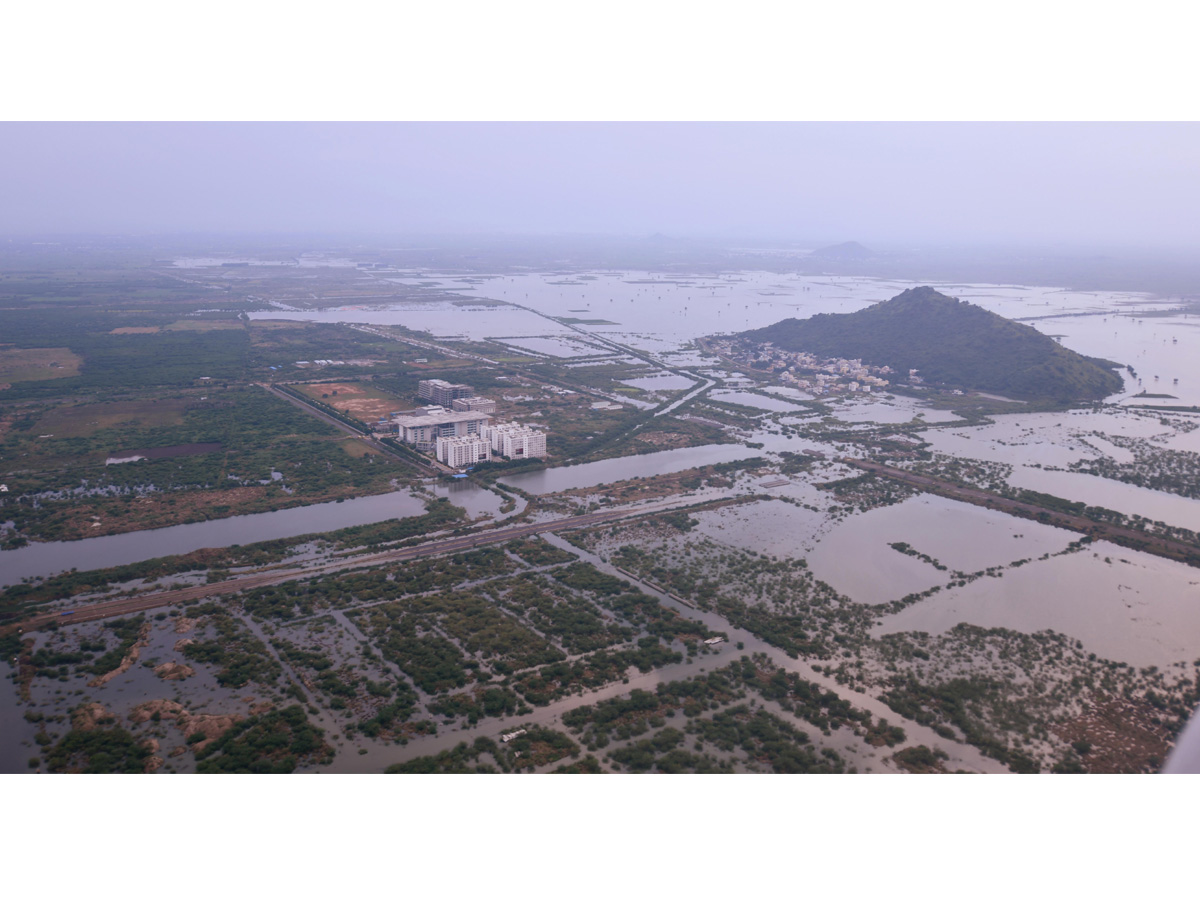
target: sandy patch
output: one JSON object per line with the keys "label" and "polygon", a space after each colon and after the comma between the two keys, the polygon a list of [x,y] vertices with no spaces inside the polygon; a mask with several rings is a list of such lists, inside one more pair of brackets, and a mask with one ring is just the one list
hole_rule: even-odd
{"label": "sandy patch", "polygon": [[154,668],[155,675],[164,680],[181,680],[185,678],[193,676],[196,672],[193,668],[184,664],[173,662],[166,662]]}
{"label": "sandy patch", "polygon": [[205,738],[190,745],[194,752],[199,751],[218,738],[244,717],[235,714],[227,715],[193,714],[176,702],[168,700],[153,700],[139,705],[130,713],[129,720],[137,725],[151,720],[154,714],[158,713],[161,719],[173,721],[176,727],[187,737],[201,732]]}
{"label": "sandy patch", "polygon": [[138,639],[122,660],[121,664],[115,669],[88,682],[88,687],[101,687],[113,679],[129,670],[139,659],[141,649],[148,645],[151,627],[149,623],[145,623],[140,630]]}

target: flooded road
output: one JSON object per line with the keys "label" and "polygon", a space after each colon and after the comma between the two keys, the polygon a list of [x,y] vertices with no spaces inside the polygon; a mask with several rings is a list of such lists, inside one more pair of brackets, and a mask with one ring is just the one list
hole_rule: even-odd
{"label": "flooded road", "polygon": [[[945,740],[926,727],[902,718],[880,701],[841,686],[803,662],[790,659],[785,653],[745,631],[734,627],[714,613],[701,612],[679,603],[668,595],[612,566],[597,555],[584,551],[554,535],[544,535],[547,542],[578,556],[602,571],[628,581],[670,608],[730,637],[715,655],[698,655],[691,663],[686,661],[644,673],[631,671],[627,683],[614,683],[580,696],[560,699],[525,716],[484,720],[474,727],[466,726],[410,742],[407,746],[369,746],[363,755],[341,752],[330,767],[320,771],[339,772],[380,772],[389,765],[451,749],[464,740],[469,743],[482,736],[496,740],[501,733],[532,724],[562,729],[561,714],[583,703],[591,704],[638,689],[654,691],[659,684],[684,679],[724,666],[743,654],[765,653],[774,663],[844,697],[853,704],[903,727],[908,735],[904,745],[924,744],[947,751],[951,767],[983,772],[1005,772],[1004,765],[983,756],[973,747]],[[857,765],[860,771],[890,771],[872,759],[848,756],[847,765]],[[815,731],[807,724],[783,715],[824,745],[828,739],[815,737]],[[744,650],[733,649],[740,640]]]}

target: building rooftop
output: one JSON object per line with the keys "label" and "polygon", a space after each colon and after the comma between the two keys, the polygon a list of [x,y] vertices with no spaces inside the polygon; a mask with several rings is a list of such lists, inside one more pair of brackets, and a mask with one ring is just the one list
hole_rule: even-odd
{"label": "building rooftop", "polygon": [[405,414],[394,416],[391,421],[397,426],[411,428],[468,421],[490,420],[489,414],[472,411],[452,411],[439,407],[435,408],[427,407]]}

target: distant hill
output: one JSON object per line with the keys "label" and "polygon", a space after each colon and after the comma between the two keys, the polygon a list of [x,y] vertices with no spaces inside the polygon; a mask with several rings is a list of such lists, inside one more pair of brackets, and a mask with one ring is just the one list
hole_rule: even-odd
{"label": "distant hill", "polygon": [[834,261],[847,261],[872,259],[877,255],[859,243],[851,241],[816,249],[810,254],[810,258]]}
{"label": "distant hill", "polygon": [[824,357],[858,358],[871,365],[888,365],[904,375],[913,368],[926,382],[966,389],[994,392],[1018,399],[1050,399],[1062,401],[1103,398],[1121,389],[1123,382],[1108,362],[1079,355],[1031,327],[1004,318],[975,305],[948,297],[927,286],[910,289],[887,301],[850,314],[821,314],[805,320],[788,319],[767,327],[742,333],[739,337],[760,343],[771,342],[782,349],[809,352]]}

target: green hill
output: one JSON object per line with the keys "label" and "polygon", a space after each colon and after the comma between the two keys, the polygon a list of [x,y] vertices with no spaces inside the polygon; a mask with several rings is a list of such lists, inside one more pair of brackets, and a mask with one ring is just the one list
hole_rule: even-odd
{"label": "green hill", "polygon": [[1103,398],[1121,389],[1123,382],[1107,361],[1081,356],[1031,327],[1004,318],[975,305],[948,297],[927,286],[910,289],[889,300],[850,314],[821,314],[805,320],[788,319],[767,327],[742,333],[739,337],[758,343],[771,342],[780,349],[809,352],[818,356],[860,359],[869,365],[889,365],[903,376],[912,368],[928,383],[998,393],[1015,398],[1065,401]]}

